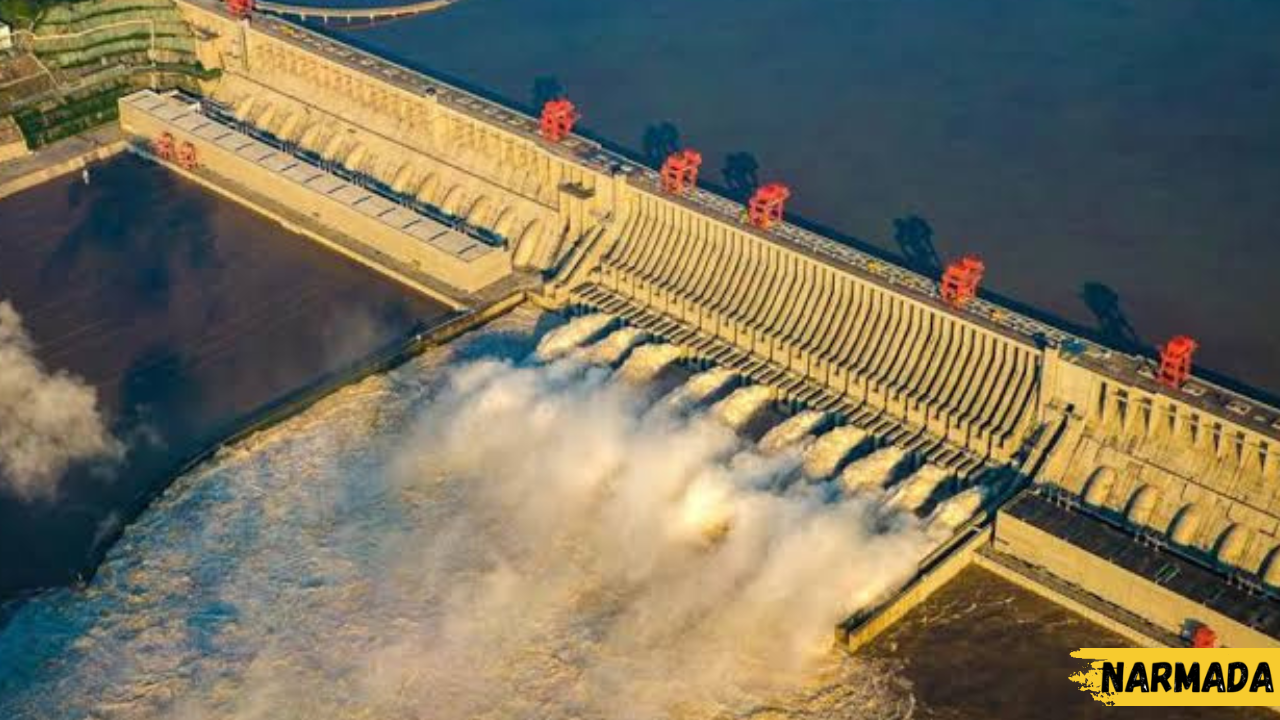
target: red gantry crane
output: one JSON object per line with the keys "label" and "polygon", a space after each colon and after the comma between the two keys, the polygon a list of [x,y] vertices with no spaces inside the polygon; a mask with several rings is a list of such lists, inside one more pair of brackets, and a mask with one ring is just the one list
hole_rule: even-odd
{"label": "red gantry crane", "polygon": [[762,229],[768,229],[781,221],[785,203],[791,195],[791,191],[786,185],[779,183],[770,183],[757,189],[748,202],[747,215],[749,222],[753,225]]}
{"label": "red gantry crane", "polygon": [[254,0],[225,0],[226,8],[229,14],[237,18],[244,18],[250,15],[254,9]]}
{"label": "red gantry crane", "polygon": [[171,133],[167,132],[163,132],[155,138],[152,144],[152,151],[155,156],[162,160],[172,160],[175,153],[175,142]]}
{"label": "red gantry crane", "polygon": [[1160,366],[1157,378],[1158,382],[1168,387],[1176,389],[1181,387],[1191,375],[1192,356],[1198,347],[1198,343],[1190,337],[1183,335],[1179,335],[1170,339],[1160,350]]}
{"label": "red gantry crane", "polygon": [[549,141],[558,142],[568,136],[576,122],[580,117],[573,103],[567,99],[562,98],[547,101],[543,107],[540,120],[540,134]]}
{"label": "red gantry crane", "polygon": [[198,163],[197,152],[195,146],[190,141],[184,141],[177,149],[176,161],[182,168],[189,171],[198,168]]}
{"label": "red gantry crane", "polygon": [[700,153],[691,149],[684,149],[673,153],[667,157],[663,164],[660,172],[663,190],[672,194],[682,194],[696,186],[698,172],[703,159]]}
{"label": "red gantry crane", "polygon": [[981,259],[973,255],[967,255],[952,263],[946,268],[940,283],[940,293],[943,300],[955,308],[962,308],[977,295],[978,288],[985,271],[985,265]]}

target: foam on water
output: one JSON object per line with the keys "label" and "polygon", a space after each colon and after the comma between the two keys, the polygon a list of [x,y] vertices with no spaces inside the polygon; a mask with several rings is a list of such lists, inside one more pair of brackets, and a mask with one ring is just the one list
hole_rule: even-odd
{"label": "foam on water", "polygon": [[177,482],[125,533],[87,589],[53,591],[23,606],[0,637],[0,718],[304,718],[576,718],[901,717],[910,711],[910,694],[885,675],[830,649],[831,626],[846,614],[905,582],[931,543],[919,525],[877,526],[865,498],[829,501],[795,489],[772,491],[770,479],[795,470],[797,455],[760,456],[718,422],[646,414],[638,391],[582,364],[520,365],[484,360],[454,368],[442,350],[336,394],[278,428],[253,436]]}

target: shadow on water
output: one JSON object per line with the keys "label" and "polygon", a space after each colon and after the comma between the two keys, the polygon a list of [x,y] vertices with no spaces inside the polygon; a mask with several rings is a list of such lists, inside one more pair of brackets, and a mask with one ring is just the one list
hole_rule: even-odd
{"label": "shadow on water", "polygon": [[[92,202],[40,269],[41,279],[47,283],[67,282],[77,271],[90,270],[97,280],[128,291],[111,298],[130,307],[118,310],[133,313],[140,308],[163,308],[169,303],[174,272],[192,271],[216,274],[222,267],[210,221],[210,207],[206,199],[196,194],[173,192],[177,180],[171,173],[139,172],[135,163],[108,163],[97,169],[92,186],[72,182],[68,189],[68,204],[73,208]],[[162,203],[147,203],[147,199],[166,198]]]}
{"label": "shadow on water", "polygon": [[680,133],[677,127],[670,121],[661,121],[647,126],[641,140],[643,155],[646,163],[653,167],[660,167],[667,157],[681,149],[680,140]]}
{"label": "shadow on water", "polygon": [[539,112],[547,102],[565,97],[566,91],[561,82],[555,76],[540,76],[534,79],[531,90],[532,108]]}
{"label": "shadow on water", "polygon": [[759,187],[759,163],[754,155],[745,151],[736,151],[726,155],[721,172],[725,185],[731,197],[741,200],[747,199]]}
{"label": "shadow on water", "polygon": [[1097,332],[1105,343],[1117,349],[1133,352],[1141,350],[1144,345],[1134,328],[1122,310],[1118,293],[1110,287],[1098,282],[1087,282],[1082,286],[1079,297],[1097,320]]}
{"label": "shadow on water", "polygon": [[926,275],[939,275],[942,270],[942,263],[933,242],[934,234],[932,227],[925,219],[914,213],[894,220],[894,238],[908,267]]}

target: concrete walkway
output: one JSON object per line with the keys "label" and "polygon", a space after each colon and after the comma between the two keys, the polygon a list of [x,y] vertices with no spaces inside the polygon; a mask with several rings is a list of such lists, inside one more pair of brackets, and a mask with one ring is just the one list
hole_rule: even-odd
{"label": "concrete walkway", "polygon": [[23,157],[0,163],[0,198],[7,197],[62,175],[78,171],[87,164],[113,156],[123,151],[126,146],[123,135],[116,123],[110,124],[54,143]]}

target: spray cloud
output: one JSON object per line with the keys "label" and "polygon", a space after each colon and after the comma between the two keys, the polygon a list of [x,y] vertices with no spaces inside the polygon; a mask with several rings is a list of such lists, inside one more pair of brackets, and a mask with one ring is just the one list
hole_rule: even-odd
{"label": "spray cloud", "polygon": [[23,326],[21,317],[9,302],[0,300],[0,489],[25,500],[50,499],[56,496],[58,482],[66,469],[75,462],[94,458],[118,456],[122,449],[106,428],[98,409],[96,391],[81,379],[62,371],[48,372],[34,354],[34,344]]}

